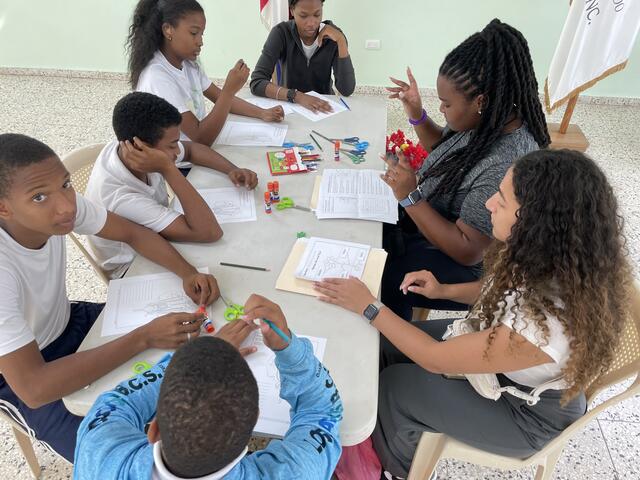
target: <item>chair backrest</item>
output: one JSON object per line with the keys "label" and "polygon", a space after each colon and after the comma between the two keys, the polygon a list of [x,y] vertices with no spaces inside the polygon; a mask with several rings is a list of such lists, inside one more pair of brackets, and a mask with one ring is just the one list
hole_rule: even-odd
{"label": "chair backrest", "polygon": [[75,190],[82,195],[85,191],[96,159],[105,145],[103,144],[95,144],[76,149],[62,158],[63,163],[71,175],[71,180]]}
{"label": "chair backrest", "polygon": [[631,302],[630,313],[623,330],[619,345],[615,353],[614,359],[607,372],[597,378],[589,387],[585,393],[588,402],[590,403],[600,391],[629,377],[640,372],[640,283],[636,280],[634,283],[631,295]]}
{"label": "chair backrest", "polygon": [[[63,163],[71,175],[71,181],[74,188],[79,194],[84,194],[96,159],[103,148],[105,144],[94,144],[74,150],[62,158]],[[105,271],[101,268],[96,260],[87,250],[80,240],[72,232],[69,236],[93,268],[100,279],[107,285],[109,281],[109,278]]]}

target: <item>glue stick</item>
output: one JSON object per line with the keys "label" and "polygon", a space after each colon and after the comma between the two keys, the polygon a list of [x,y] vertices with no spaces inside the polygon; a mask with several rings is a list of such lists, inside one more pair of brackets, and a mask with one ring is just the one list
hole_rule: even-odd
{"label": "glue stick", "polygon": [[340,161],[340,150],[341,142],[338,140],[337,139],[334,143],[334,160],[336,161]]}
{"label": "glue stick", "polygon": [[274,186],[274,182],[268,182],[267,185],[267,190],[270,195],[270,200],[273,200],[273,194]]}
{"label": "glue stick", "polygon": [[268,190],[264,194],[265,209],[265,213],[267,214],[271,214],[272,213],[271,202],[271,194]]}
{"label": "glue stick", "polygon": [[277,203],[280,201],[279,192],[279,182],[277,181],[273,181],[273,190],[271,194],[271,198],[273,203]]}
{"label": "glue stick", "polygon": [[200,306],[197,312],[198,313],[203,314],[205,319],[204,318],[203,326],[205,330],[209,333],[214,333],[215,329],[212,322],[208,316],[206,312],[206,308],[204,306]]}

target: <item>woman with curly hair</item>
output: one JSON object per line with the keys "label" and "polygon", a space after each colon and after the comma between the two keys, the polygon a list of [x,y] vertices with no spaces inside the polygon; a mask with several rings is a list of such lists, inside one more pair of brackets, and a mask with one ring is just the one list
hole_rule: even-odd
{"label": "woman with curly hair", "polygon": [[424,110],[417,83],[408,68],[408,82],[392,79],[396,86],[388,89],[392,98],[399,98],[421,144],[430,154],[417,174],[406,161],[390,162],[383,179],[391,188],[401,207],[399,226],[385,225],[383,245],[390,254],[382,280],[382,299],[394,312],[407,320],[411,319],[413,307],[450,310],[466,310],[468,305],[441,299],[427,299],[416,294],[400,295],[398,288],[406,273],[421,269],[429,269],[440,282],[457,283],[476,281],[481,275],[483,254],[492,241],[490,216],[483,205],[497,190],[500,182],[514,161],[525,154],[549,146],[549,135],[538,92],[538,86],[527,41],[518,30],[495,18],[481,31],[470,36],[446,56],[438,72],[437,90],[446,123],[444,127],[437,125]]}
{"label": "woman with curly hair", "polygon": [[[328,279],[315,285],[324,300],[364,315],[382,334],[378,424],[373,435],[373,444],[386,470],[397,476],[406,475],[422,431],[442,432],[462,442],[493,453],[521,458],[531,456],[586,412],[584,391],[595,377],[606,371],[611,363],[626,318],[631,277],[624,250],[622,223],[612,189],[603,173],[591,159],[575,151],[542,150],[530,153],[518,160],[503,179],[498,192],[487,201],[496,240],[487,256],[486,280],[464,284],[441,284],[427,271],[408,273],[400,287],[403,293],[409,291],[433,298],[447,298],[475,305],[466,318],[473,331],[439,342],[452,320],[407,323],[374,298],[363,283],[356,279]],[[541,393],[535,406],[516,396],[503,394],[495,401],[481,396],[467,380],[446,378],[440,374],[476,374],[496,374],[501,387],[512,386],[526,393],[551,380],[562,378],[561,384]]]}

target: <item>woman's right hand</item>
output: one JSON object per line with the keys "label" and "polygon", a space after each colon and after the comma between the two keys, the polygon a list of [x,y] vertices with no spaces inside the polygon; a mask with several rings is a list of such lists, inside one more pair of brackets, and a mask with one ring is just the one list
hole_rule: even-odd
{"label": "woman's right hand", "polygon": [[330,104],[326,101],[311,95],[306,94],[298,91],[295,97],[295,103],[301,105],[315,113],[320,112],[327,113],[332,112],[332,108]]}
{"label": "woman's right hand", "polygon": [[429,271],[425,270],[420,270],[422,271],[411,272],[405,275],[404,279],[399,287],[405,295],[409,292],[419,294],[431,299],[438,299],[443,298],[443,284],[439,283],[433,274]]}
{"label": "woman's right hand", "polygon": [[224,83],[222,90],[230,93],[236,95],[245,84],[249,76],[250,70],[241,58],[229,72]]}
{"label": "woman's right hand", "polygon": [[147,348],[174,349],[195,338],[199,335],[204,316],[202,313],[170,313],[156,318],[141,328],[145,343]]}
{"label": "woman's right hand", "polygon": [[390,77],[390,80],[398,87],[385,87],[391,94],[388,98],[398,98],[402,103],[408,117],[414,120],[419,120],[422,116],[422,109],[423,111],[422,101],[419,92],[417,83],[411,71],[410,67],[407,67],[407,76],[409,83]]}

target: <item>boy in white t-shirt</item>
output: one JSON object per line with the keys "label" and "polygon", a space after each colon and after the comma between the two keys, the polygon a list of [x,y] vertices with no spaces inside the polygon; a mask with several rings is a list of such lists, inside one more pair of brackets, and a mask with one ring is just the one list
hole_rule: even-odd
{"label": "boy in white t-shirt", "polygon": [[[252,189],[257,185],[257,176],[253,171],[237,167],[215,151],[203,145],[179,141],[181,116],[174,106],[163,99],[150,93],[134,92],[125,96],[116,104],[113,114],[113,126],[117,139],[106,145],[97,159],[85,192],[87,198],[113,212],[158,233],[169,241],[215,242],[224,234],[212,211],[196,190],[183,176],[175,164],[184,160],[225,173],[234,185]],[[135,257],[133,249],[124,242],[116,242],[93,235],[89,237],[91,247],[101,266],[114,278],[122,276]],[[170,208],[166,183],[170,186],[181,204],[184,214]]]}
{"label": "boy in white t-shirt", "polygon": [[65,235],[73,231],[82,234],[95,234],[112,240],[126,242],[143,255],[181,277],[185,292],[198,304],[210,304],[220,295],[214,276],[199,273],[163,238],[149,230],[126,220],[76,194],[70,182],[70,175],[53,150],[38,140],[20,134],[1,134],[0,139],[0,290],[3,296],[0,308],[0,408],[32,430],[38,439],[72,462],[77,429],[82,419],[66,411],[61,398],[86,386],[148,348],[175,348],[199,333],[202,317],[194,313],[174,313],[160,317],[126,335],[97,348],[75,353],[104,305],[79,302],[70,304],[65,287],[66,260]]}

